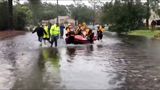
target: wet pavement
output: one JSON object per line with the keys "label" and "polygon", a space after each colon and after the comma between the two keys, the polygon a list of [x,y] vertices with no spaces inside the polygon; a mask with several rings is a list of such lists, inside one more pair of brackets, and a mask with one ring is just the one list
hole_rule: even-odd
{"label": "wet pavement", "polygon": [[28,90],[30,89],[45,90],[66,89],[70,90],[79,89],[94,89],[117,90],[160,90],[160,46],[160,41],[156,40],[150,40],[140,37],[119,37],[111,33],[106,33],[106,34],[102,42],[100,41],[93,43],[95,44],[81,45],[66,45],[63,39],[59,40],[59,44],[58,48],[52,48],[45,46],[40,46],[36,36],[30,33],[26,33],[25,35],[17,36],[17,37],[1,41],[0,42],[0,48],[1,46],[0,55],[0,89],[20,90],[24,89]]}

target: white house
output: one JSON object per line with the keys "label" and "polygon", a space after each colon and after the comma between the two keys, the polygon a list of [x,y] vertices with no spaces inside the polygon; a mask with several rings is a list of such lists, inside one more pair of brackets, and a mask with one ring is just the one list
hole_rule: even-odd
{"label": "white house", "polygon": [[159,14],[158,16],[152,9],[151,11],[151,15],[149,21],[149,25],[151,25],[151,22],[154,20],[160,20]]}
{"label": "white house", "polygon": [[[61,25],[62,23],[65,24],[74,24],[75,22],[76,21],[68,16],[58,16],[58,21]],[[52,19],[48,20],[53,24],[55,24],[57,22],[57,18]]]}

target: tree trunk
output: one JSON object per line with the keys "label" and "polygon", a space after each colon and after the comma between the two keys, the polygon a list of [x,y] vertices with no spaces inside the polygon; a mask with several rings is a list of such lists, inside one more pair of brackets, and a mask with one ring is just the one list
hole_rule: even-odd
{"label": "tree trunk", "polygon": [[13,28],[13,7],[12,0],[8,0],[8,4],[9,12],[9,29],[12,30]]}
{"label": "tree trunk", "polygon": [[150,11],[149,2],[150,4],[149,0],[147,0],[147,15],[146,22],[146,26],[149,30],[149,23]]}

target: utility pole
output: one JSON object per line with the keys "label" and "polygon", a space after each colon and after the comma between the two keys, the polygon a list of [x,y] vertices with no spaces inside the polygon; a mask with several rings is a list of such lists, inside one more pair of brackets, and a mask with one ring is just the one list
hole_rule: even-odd
{"label": "utility pole", "polygon": [[[75,27],[78,23],[78,15],[79,17],[78,12],[77,10],[75,11],[76,13],[74,17],[75,23]],[[74,4],[75,2],[76,8],[77,8],[80,3],[81,5],[82,1],[83,0],[73,0]]]}
{"label": "utility pole", "polygon": [[9,29],[12,30],[13,28],[13,1],[12,0],[8,0],[8,5],[9,9],[8,7],[9,11],[8,9],[9,13]]}
{"label": "utility pole", "polygon": [[57,1],[57,22],[59,25],[59,20],[58,16],[59,12],[58,7],[58,0]]}
{"label": "utility pole", "polygon": [[92,6],[93,4],[93,14],[92,19],[93,29],[94,29],[96,18],[96,5],[99,1],[100,3],[100,0],[89,0],[89,4],[90,2]]}

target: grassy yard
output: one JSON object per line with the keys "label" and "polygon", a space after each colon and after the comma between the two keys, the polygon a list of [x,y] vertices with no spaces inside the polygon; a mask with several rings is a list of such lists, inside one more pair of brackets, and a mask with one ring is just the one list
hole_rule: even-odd
{"label": "grassy yard", "polygon": [[132,31],[127,34],[131,35],[142,36],[144,36],[148,38],[153,38],[155,34],[156,36],[159,32],[160,34],[160,30],[150,31],[152,30],[134,30],[136,31]]}

